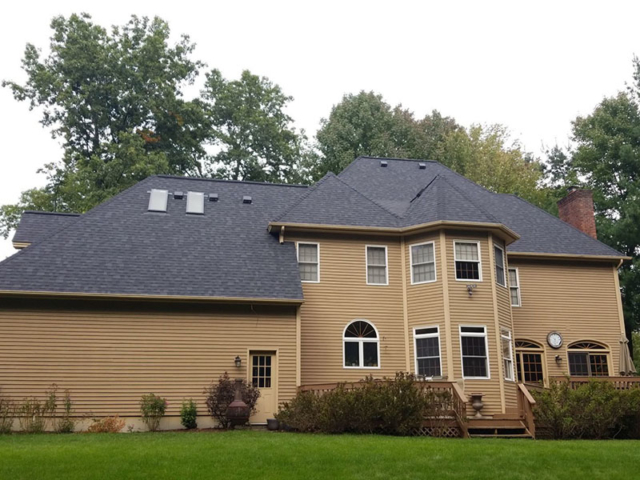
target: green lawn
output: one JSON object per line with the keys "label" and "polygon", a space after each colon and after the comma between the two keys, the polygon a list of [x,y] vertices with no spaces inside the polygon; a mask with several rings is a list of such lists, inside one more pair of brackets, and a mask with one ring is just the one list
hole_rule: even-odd
{"label": "green lawn", "polygon": [[196,478],[247,479],[318,478],[353,478],[370,480],[376,478],[453,478],[490,479],[503,478],[526,479],[634,478],[640,468],[640,441],[556,441],[406,438],[374,436],[335,436],[249,431],[225,432],[164,433],[44,435],[0,435],[0,479],[113,479],[134,478],[163,479]]}

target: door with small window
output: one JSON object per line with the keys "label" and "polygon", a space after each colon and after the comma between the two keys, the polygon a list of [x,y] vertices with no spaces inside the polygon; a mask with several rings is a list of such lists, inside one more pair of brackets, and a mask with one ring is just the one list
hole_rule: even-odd
{"label": "door with small window", "polygon": [[260,391],[260,396],[256,405],[256,412],[251,418],[251,423],[256,424],[265,424],[269,418],[273,418],[276,411],[277,371],[276,352],[251,352],[250,359],[250,383]]}

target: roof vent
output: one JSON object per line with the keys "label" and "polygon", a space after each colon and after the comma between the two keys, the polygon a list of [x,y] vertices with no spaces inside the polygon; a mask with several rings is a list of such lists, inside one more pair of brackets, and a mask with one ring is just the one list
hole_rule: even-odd
{"label": "roof vent", "polygon": [[243,203],[246,204],[252,204],[252,197],[250,196],[243,196]]}
{"label": "roof vent", "polygon": [[380,161],[380,166],[382,167],[386,167],[388,166],[388,162],[384,160]]}
{"label": "roof vent", "polygon": [[419,169],[426,169],[426,163],[419,163]]}
{"label": "roof vent", "polygon": [[211,193],[213,194],[209,194],[208,197],[210,202],[217,202],[219,198],[218,194],[216,193]]}
{"label": "roof vent", "polygon": [[184,197],[184,193],[181,191],[175,191],[173,195],[174,199],[179,200],[183,199]]}
{"label": "roof vent", "polygon": [[150,193],[149,205],[148,206],[148,211],[155,212],[167,212],[168,192],[167,190],[152,189]]}
{"label": "roof vent", "polygon": [[187,202],[186,213],[191,214],[204,215],[204,193],[200,192],[188,192],[187,197]]}

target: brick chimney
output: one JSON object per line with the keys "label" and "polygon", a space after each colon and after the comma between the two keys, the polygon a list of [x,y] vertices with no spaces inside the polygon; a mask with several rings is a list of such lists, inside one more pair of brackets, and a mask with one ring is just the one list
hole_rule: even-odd
{"label": "brick chimney", "polygon": [[568,195],[557,203],[559,211],[559,215],[560,219],[570,224],[593,238],[597,238],[594,212],[593,195],[591,190],[583,190],[573,186],[568,188]]}

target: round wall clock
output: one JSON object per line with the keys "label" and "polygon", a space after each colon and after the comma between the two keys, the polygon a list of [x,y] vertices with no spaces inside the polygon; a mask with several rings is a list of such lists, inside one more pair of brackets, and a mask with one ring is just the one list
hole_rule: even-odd
{"label": "round wall clock", "polygon": [[562,345],[563,340],[561,335],[558,331],[553,331],[548,334],[547,339],[548,344],[553,348],[556,349],[560,348]]}

